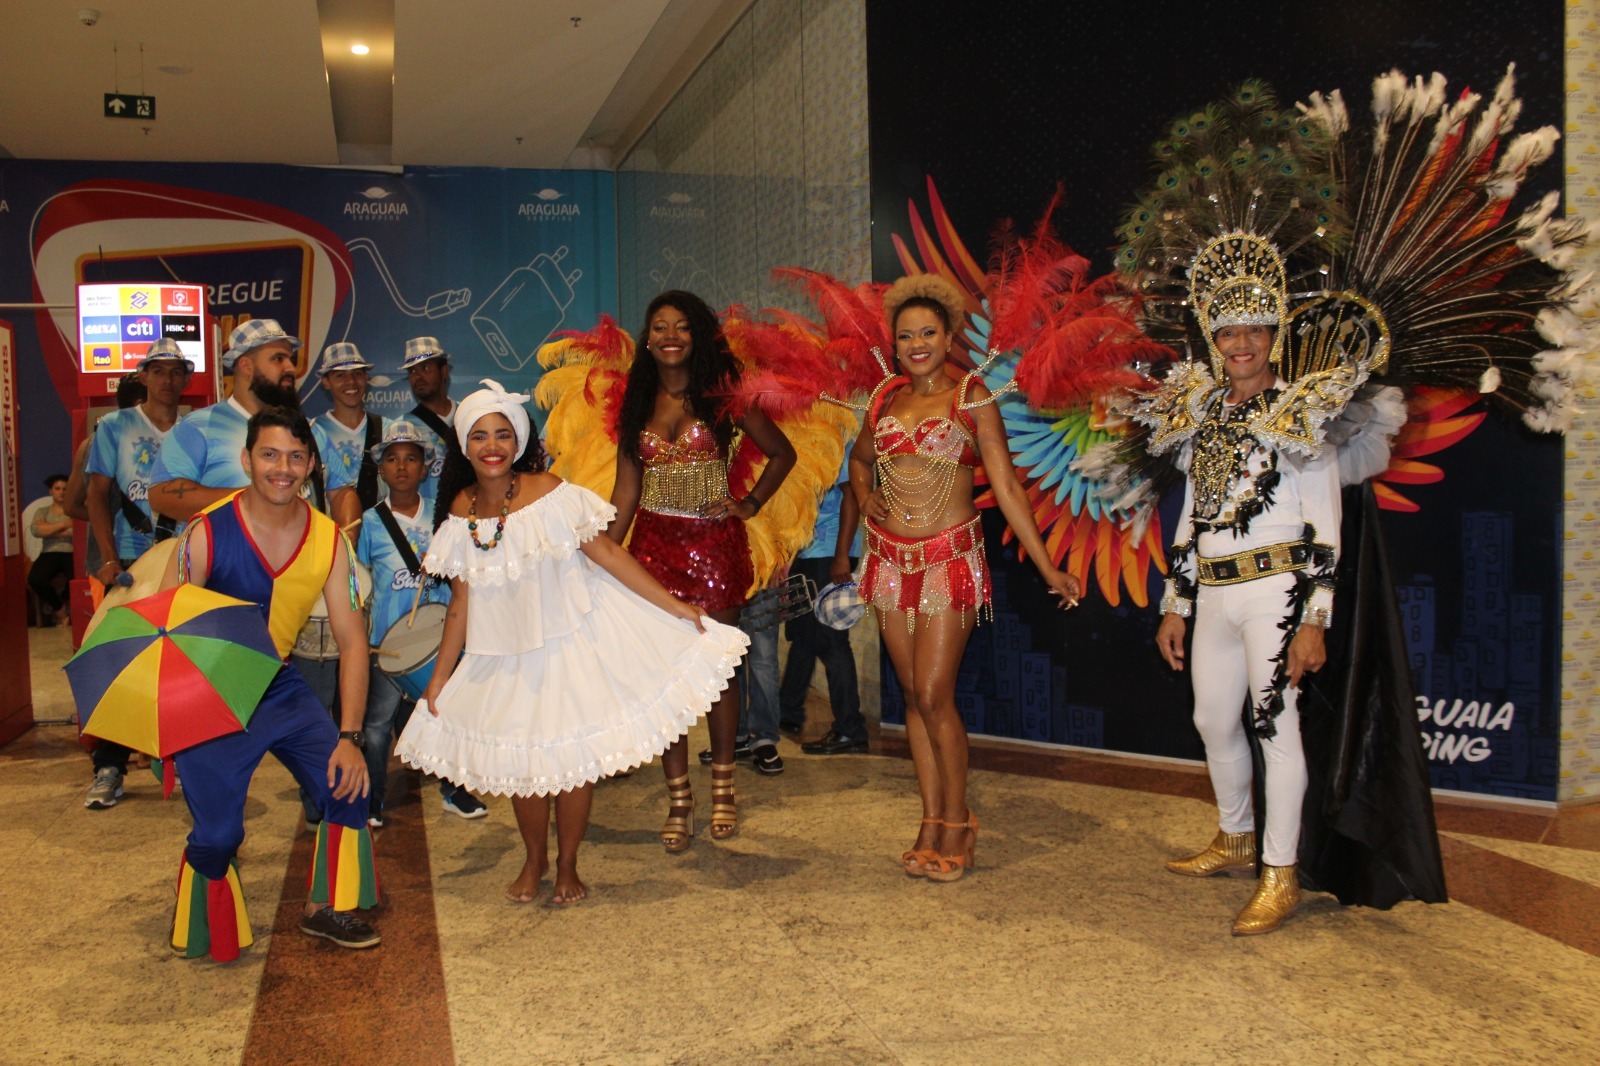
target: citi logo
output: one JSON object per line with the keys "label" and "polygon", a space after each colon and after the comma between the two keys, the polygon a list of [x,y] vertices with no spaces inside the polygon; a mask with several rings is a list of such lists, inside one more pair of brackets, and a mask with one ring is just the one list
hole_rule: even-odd
{"label": "citi logo", "polygon": [[126,334],[131,337],[155,337],[155,324],[150,318],[141,318],[127,324]]}

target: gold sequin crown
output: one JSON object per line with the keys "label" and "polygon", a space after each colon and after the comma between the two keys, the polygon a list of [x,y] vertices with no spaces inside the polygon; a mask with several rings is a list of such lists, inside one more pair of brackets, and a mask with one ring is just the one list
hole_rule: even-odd
{"label": "gold sequin crown", "polygon": [[1189,269],[1189,296],[1215,367],[1220,371],[1222,358],[1213,341],[1215,332],[1228,326],[1261,325],[1275,327],[1272,356],[1275,364],[1282,348],[1288,303],[1286,273],[1281,256],[1271,243],[1253,234],[1235,230],[1208,241]]}

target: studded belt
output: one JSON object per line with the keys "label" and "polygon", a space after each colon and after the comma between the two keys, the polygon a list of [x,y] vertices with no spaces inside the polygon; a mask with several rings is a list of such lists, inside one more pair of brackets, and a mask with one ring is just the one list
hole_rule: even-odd
{"label": "studded belt", "polygon": [[1278,574],[1301,570],[1309,565],[1312,555],[1310,547],[1302,542],[1289,542],[1212,559],[1198,558],[1198,582],[1202,585],[1231,585]]}

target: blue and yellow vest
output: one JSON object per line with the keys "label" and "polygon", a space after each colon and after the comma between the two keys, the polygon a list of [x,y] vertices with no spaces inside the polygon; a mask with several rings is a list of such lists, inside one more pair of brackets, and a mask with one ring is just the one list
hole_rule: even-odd
{"label": "blue and yellow vest", "polygon": [[[299,547],[280,571],[273,572],[252,539],[236,504],[237,492],[203,509],[186,530],[180,553],[180,576],[187,581],[188,536],[198,524],[205,523],[210,543],[210,565],[206,588],[260,605],[279,656],[287,659],[321,592],[336,559],[337,547],[343,535],[331,518],[306,506],[309,519]],[[352,571],[350,585],[352,608],[359,602]]]}

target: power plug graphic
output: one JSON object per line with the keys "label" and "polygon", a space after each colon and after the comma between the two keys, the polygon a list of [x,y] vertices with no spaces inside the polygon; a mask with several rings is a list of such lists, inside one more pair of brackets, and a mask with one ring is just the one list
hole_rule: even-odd
{"label": "power plug graphic", "polygon": [[507,371],[519,371],[534,357],[538,349],[565,321],[565,312],[575,298],[574,285],[583,277],[581,268],[563,272],[561,262],[570,251],[565,245],[550,254],[539,253],[527,266],[514,269],[471,315],[470,321],[497,364]]}

